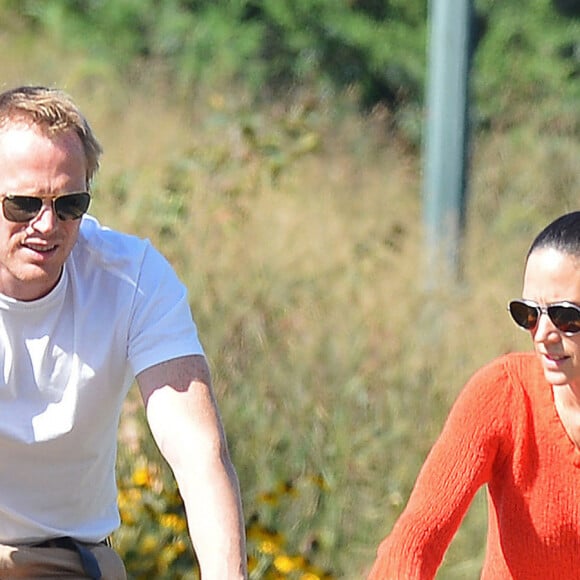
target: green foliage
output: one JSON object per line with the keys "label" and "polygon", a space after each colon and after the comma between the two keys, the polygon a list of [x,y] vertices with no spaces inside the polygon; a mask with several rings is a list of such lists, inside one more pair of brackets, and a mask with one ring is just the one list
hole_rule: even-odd
{"label": "green foliage", "polygon": [[[380,102],[396,113],[393,119],[398,128],[411,131],[423,100],[426,65],[427,5],[426,0],[296,0],[292,2],[274,0],[53,0],[3,0],[4,10],[17,14],[37,30],[43,30],[64,45],[86,51],[88,59],[102,58],[115,64],[124,75],[139,61],[139,75],[158,67],[167,72],[172,89],[188,94],[201,85],[228,86],[233,80],[255,99],[271,96],[279,97],[298,86],[308,86],[320,91],[350,91],[356,94],[362,107],[371,108]],[[580,97],[578,45],[580,20],[569,12],[555,10],[552,0],[480,0],[476,2],[477,18],[473,32],[479,41],[473,67],[474,118],[480,125],[518,119],[528,111],[531,102],[545,124],[575,125],[575,105]],[[558,105],[567,102],[567,111]]]}
{"label": "green foliage", "polygon": [[[153,577],[159,580],[193,580],[198,578],[196,562],[192,555],[191,547],[187,534],[187,524],[182,502],[174,482],[166,472],[152,459],[142,455],[137,457],[133,456],[130,463],[126,457],[123,463],[126,469],[120,469],[118,503],[123,525],[114,537],[115,548],[122,557],[129,576],[135,580],[147,580]],[[125,474],[130,466],[134,467],[133,471]]]}
{"label": "green foliage", "polygon": [[93,59],[97,56],[114,61],[121,70],[126,70],[137,59],[144,59],[153,63],[161,61],[184,86],[191,87],[193,82],[209,78],[229,79],[238,74],[245,59],[255,53],[251,25],[239,30],[239,11],[232,11],[228,8],[235,8],[236,2],[229,3],[225,8],[208,1],[202,6],[188,7],[177,0],[167,0],[160,2],[156,0],[56,0],[49,2],[34,0],[26,0],[13,4],[15,10],[33,25],[42,28],[65,44],[84,47]]}
{"label": "green foliage", "polygon": [[352,85],[359,87],[363,101],[369,104],[378,100],[403,101],[419,97],[424,66],[423,42],[425,27],[425,12],[421,2],[383,2],[380,11],[377,4],[358,2],[350,3],[331,0],[304,0],[288,3],[271,0],[249,2],[251,18],[259,20],[265,30],[262,52],[269,64],[268,72],[271,80],[283,87],[295,82],[301,82],[322,76],[342,88]]}
{"label": "green foliage", "polygon": [[487,16],[487,26],[475,63],[474,78],[479,114],[488,119],[495,119],[503,123],[516,123],[530,115],[530,106],[543,113],[544,122],[558,118],[569,121],[571,131],[578,130],[577,104],[580,99],[580,59],[578,55],[580,44],[580,20],[563,17],[555,10],[550,0],[505,1],[483,0],[479,3],[481,12]]}
{"label": "green foliage", "polygon": [[320,551],[324,549],[324,540],[316,529],[316,514],[330,490],[322,476],[302,476],[296,481],[280,481],[271,489],[258,494],[255,512],[250,515],[247,526],[247,539],[249,559],[250,580],[270,579],[275,580],[334,580],[336,577],[333,572],[316,564]]}
{"label": "green foliage", "polygon": [[124,0],[120,2],[103,2],[96,0],[57,0],[53,2],[45,2],[30,0],[19,2],[7,1],[8,5],[13,5],[13,9],[34,27],[45,30],[49,34],[58,39],[66,45],[83,48],[89,53],[95,51],[104,58],[120,58],[120,64],[128,65],[135,56],[145,50],[145,41],[139,33],[144,25],[150,2],[137,0]]}
{"label": "green foliage", "polygon": [[234,0],[183,2],[176,0],[55,0],[48,2],[29,0],[14,2],[7,0],[8,5],[34,25],[43,28],[63,42],[86,46],[92,54],[99,53],[123,66],[139,57],[164,62],[183,86],[190,87],[198,81],[242,79],[257,92],[267,89],[277,92],[301,84],[325,81],[336,87],[357,86],[364,103],[371,104],[381,100],[395,103],[420,99],[424,65],[425,6],[423,1],[374,3],[370,2],[337,2],[333,0],[304,0],[288,3],[271,0],[238,1]]}
{"label": "green foliage", "polygon": [[[125,405],[127,414],[122,423],[120,433],[120,449],[117,468],[118,502],[122,525],[113,535],[114,547],[123,559],[129,577],[133,580],[199,580],[199,569],[189,540],[184,507],[173,476],[156,449],[151,446],[142,411],[136,409],[138,393],[134,389]],[[318,529],[318,513],[332,491],[322,475],[315,474],[277,482],[271,489],[263,490],[256,494],[252,513],[248,514],[246,528],[248,555],[248,569],[251,580],[332,580],[337,577],[332,571],[317,563],[325,558],[325,531]]]}

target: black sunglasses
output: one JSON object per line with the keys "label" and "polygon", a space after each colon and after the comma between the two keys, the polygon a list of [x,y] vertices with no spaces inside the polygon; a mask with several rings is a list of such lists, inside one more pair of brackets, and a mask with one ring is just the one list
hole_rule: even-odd
{"label": "black sunglasses", "polygon": [[544,306],[542,306],[531,300],[512,300],[508,305],[508,309],[514,322],[520,327],[526,330],[533,330],[537,325],[541,314],[546,314],[557,329],[565,333],[573,334],[580,332],[580,306],[566,301],[554,303]]}
{"label": "black sunglasses", "polygon": [[[7,194],[2,197],[2,208],[5,219],[12,222],[21,223],[27,222],[35,218],[41,212],[45,198],[42,197]],[[88,209],[91,199],[90,193],[86,192],[76,192],[60,195],[51,199],[53,209],[58,218],[63,221],[76,220],[82,217]]]}

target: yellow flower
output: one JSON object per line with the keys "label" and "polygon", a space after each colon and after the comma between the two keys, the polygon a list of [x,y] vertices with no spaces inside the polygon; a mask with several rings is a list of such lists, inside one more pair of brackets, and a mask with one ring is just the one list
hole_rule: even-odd
{"label": "yellow flower", "polygon": [[281,545],[284,541],[284,537],[280,532],[268,528],[255,521],[247,528],[247,536],[248,540],[261,541],[269,541]]}
{"label": "yellow flower", "polygon": [[251,572],[256,569],[257,565],[258,565],[258,561],[256,557],[250,554],[249,556],[248,554],[248,571]]}
{"label": "yellow flower", "polygon": [[162,527],[168,528],[172,530],[177,533],[181,533],[185,531],[187,527],[186,519],[177,514],[163,514],[159,517],[159,521]]}
{"label": "yellow flower", "polygon": [[301,556],[290,556],[282,554],[276,556],[273,563],[276,569],[281,573],[288,574],[294,571],[302,569],[305,566],[306,562],[305,558]]}
{"label": "yellow flower", "polygon": [[327,491],[331,490],[329,485],[325,479],[321,474],[317,474],[319,475],[311,476],[311,481],[323,491]]}
{"label": "yellow flower", "polygon": [[166,571],[178,555],[176,551],[172,545],[168,545],[161,551],[157,559],[157,565],[160,571]]}
{"label": "yellow flower", "polygon": [[149,471],[147,468],[143,467],[144,468],[138,468],[133,472],[132,477],[132,482],[136,485],[142,487],[149,487],[151,484],[151,479]]}
{"label": "yellow flower", "polygon": [[126,495],[122,493],[119,493],[117,502],[119,511],[123,514],[123,512],[127,511],[129,507],[129,506]]}
{"label": "yellow flower", "polygon": [[279,547],[277,543],[273,541],[269,540],[264,540],[259,544],[258,548],[260,552],[271,555],[275,554],[279,551]]}
{"label": "yellow flower", "polygon": [[286,555],[282,554],[277,556],[276,556],[273,563],[275,567],[279,572],[287,574],[296,569],[293,564],[292,558]]}
{"label": "yellow flower", "polygon": [[117,501],[120,509],[126,509],[137,502],[141,499],[141,494],[140,490],[132,489],[119,489]]}
{"label": "yellow flower", "polygon": [[298,491],[295,485],[290,481],[280,482],[277,486],[277,490],[279,494],[292,496],[294,497],[298,495]]}
{"label": "yellow flower", "polygon": [[147,534],[142,540],[140,544],[140,549],[144,554],[148,554],[152,553],[156,551],[158,547],[158,542],[155,536],[151,534]]}
{"label": "yellow flower", "polygon": [[180,507],[183,505],[181,496],[177,490],[171,492],[167,492],[165,498],[166,496],[167,503],[170,507],[177,508],[175,507]]}
{"label": "yellow flower", "polygon": [[177,554],[182,554],[187,551],[187,545],[185,541],[181,540],[176,540],[173,544],[175,550]]}
{"label": "yellow flower", "polygon": [[263,492],[259,494],[258,499],[260,502],[269,505],[275,505],[278,503],[279,499],[279,495],[273,492]]}
{"label": "yellow flower", "polygon": [[123,524],[124,525],[131,526],[135,524],[136,523],[136,519],[130,511],[122,510],[121,509],[120,514],[121,520]]}

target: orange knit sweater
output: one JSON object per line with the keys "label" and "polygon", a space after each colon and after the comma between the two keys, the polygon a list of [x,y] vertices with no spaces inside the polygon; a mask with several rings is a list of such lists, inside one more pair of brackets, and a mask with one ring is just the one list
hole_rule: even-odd
{"label": "orange knit sweater", "polygon": [[481,578],[488,580],[567,580],[580,579],[580,452],[568,437],[555,408],[551,386],[545,380],[535,353],[518,353],[501,357],[478,371],[463,389],[451,411],[444,428],[421,470],[406,508],[388,536],[381,544],[368,580],[406,580],[434,578],[445,552],[478,488],[487,483],[488,503],[488,527],[487,548]]}

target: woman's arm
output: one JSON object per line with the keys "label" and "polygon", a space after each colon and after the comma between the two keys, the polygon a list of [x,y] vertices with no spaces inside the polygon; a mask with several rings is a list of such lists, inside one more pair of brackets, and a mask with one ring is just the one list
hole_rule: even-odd
{"label": "woman's arm", "polygon": [[441,434],[429,454],[419,474],[415,486],[405,509],[389,535],[379,546],[377,557],[370,573],[369,580],[424,580],[434,578],[441,561],[477,490],[491,478],[494,464],[504,456],[510,440],[509,391],[506,387],[506,376],[503,368],[495,365],[485,368],[474,376],[465,387],[452,409]]}

